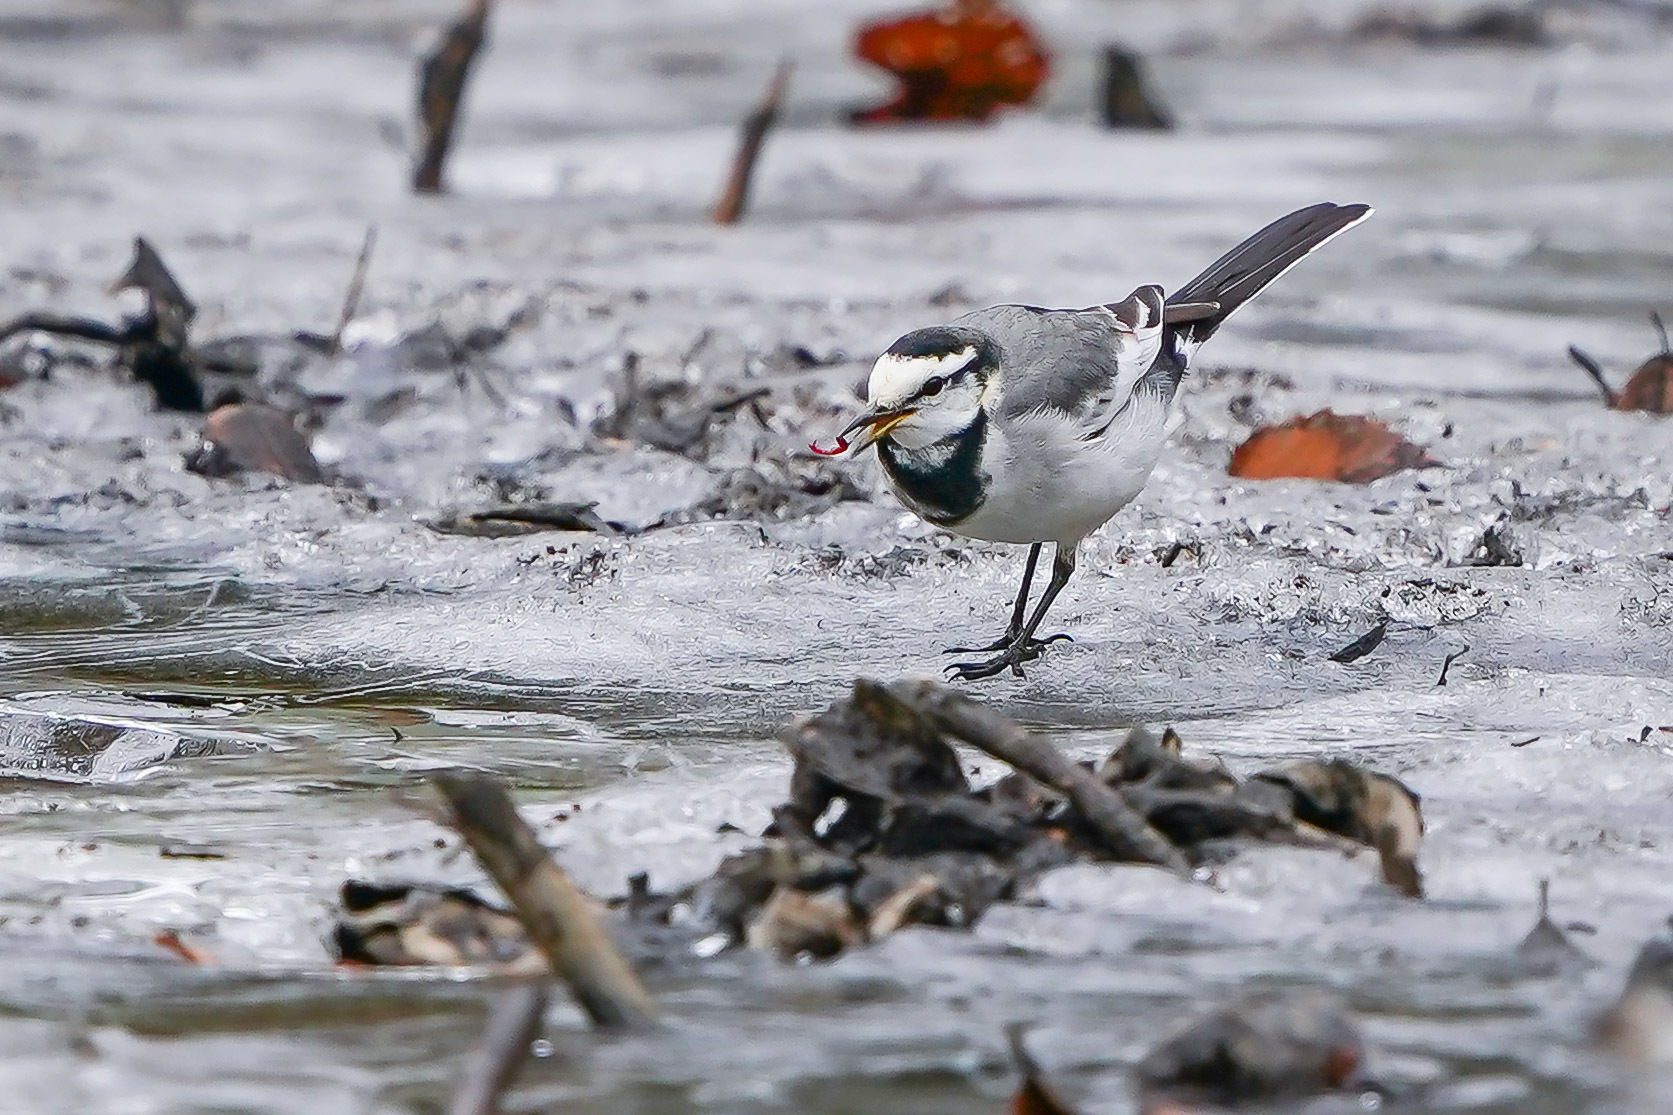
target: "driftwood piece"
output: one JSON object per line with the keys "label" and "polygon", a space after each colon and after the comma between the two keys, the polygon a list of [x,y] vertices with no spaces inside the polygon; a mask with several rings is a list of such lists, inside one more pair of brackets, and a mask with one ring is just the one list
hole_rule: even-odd
{"label": "driftwood piece", "polygon": [[448,1115],[497,1115],[503,1095],[527,1060],[530,1045],[538,1035],[549,997],[547,985],[543,981],[511,988],[495,998],[490,1007],[482,1039],[449,1101]]}
{"label": "driftwood piece", "polygon": [[483,867],[501,888],[530,936],[595,1024],[605,1028],[622,1028],[649,1025],[658,1015],[654,1002],[601,926],[589,899],[552,860],[530,826],[520,816],[501,782],[484,776],[443,775],[433,780],[449,807],[451,824],[458,829]]}
{"label": "driftwood piece", "polygon": [[471,0],[470,6],[459,20],[449,27],[433,51],[421,60],[419,70],[418,111],[424,135],[419,158],[414,174],[413,189],[419,193],[438,193],[443,191],[443,169],[451,144],[460,105],[470,69],[485,40],[486,21],[492,0]]}
{"label": "driftwood piece", "polygon": [[502,505],[478,511],[444,515],[424,522],[437,533],[492,538],[514,537],[546,531],[590,532],[612,537],[630,533],[624,525],[603,520],[596,512],[596,501],[582,502],[544,501],[531,503]]}
{"label": "driftwood piece", "polygon": [[1159,865],[1184,873],[1188,868],[1184,855],[1128,806],[1119,793],[1106,786],[1092,772],[1070,760],[1049,743],[1031,735],[1002,716],[959,693],[933,682],[920,681],[896,684],[890,690],[948,732],[1065,795],[1077,811],[1114,854],[1122,858]]}
{"label": "driftwood piece", "polygon": [[713,223],[727,225],[738,223],[746,209],[755,166],[766,137],[777,119],[788,85],[792,64],[786,59],[780,63],[761,102],[743,123],[738,146],[726,186],[712,213]]}

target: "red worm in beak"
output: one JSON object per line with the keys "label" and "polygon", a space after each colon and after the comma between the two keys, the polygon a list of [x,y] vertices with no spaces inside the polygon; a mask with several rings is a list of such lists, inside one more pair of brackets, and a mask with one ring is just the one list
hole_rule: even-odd
{"label": "red worm in beak", "polygon": [[817,455],[826,456],[840,455],[848,450],[849,444],[847,440],[841,436],[836,436],[834,447],[830,448],[821,448],[820,444],[816,441],[809,444],[810,450]]}

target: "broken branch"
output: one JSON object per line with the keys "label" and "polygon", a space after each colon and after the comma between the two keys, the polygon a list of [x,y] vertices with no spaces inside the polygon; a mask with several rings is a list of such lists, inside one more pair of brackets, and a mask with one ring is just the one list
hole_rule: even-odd
{"label": "broken branch", "polygon": [[1184,856],[1125,802],[1121,796],[1047,742],[1029,734],[1009,720],[965,696],[933,682],[917,681],[890,686],[891,693],[948,732],[1064,795],[1115,855],[1131,860],[1159,865],[1181,872],[1189,870]]}
{"label": "broken branch", "polygon": [[793,65],[788,59],[780,63],[761,102],[745,120],[729,178],[724,191],[712,214],[713,223],[725,225],[735,224],[740,220],[746,207],[755,166],[767,134],[775,123],[783,101]]}
{"label": "broken branch", "polygon": [[449,807],[451,825],[460,831],[480,863],[508,898],[520,922],[596,1025],[608,1028],[640,1027],[656,1020],[655,1003],[600,925],[589,899],[552,860],[531,827],[522,819],[501,782],[484,776],[441,775],[433,780]]}
{"label": "broken branch", "polygon": [[500,1100],[527,1059],[530,1045],[538,1035],[549,997],[546,983],[542,981],[511,988],[497,996],[491,1003],[483,1036],[449,1102],[448,1115],[496,1115],[500,1108]]}
{"label": "broken branch", "polygon": [[420,193],[439,193],[443,190],[442,173],[451,143],[459,107],[470,69],[485,40],[485,27],[491,0],[472,0],[470,7],[460,19],[448,28],[434,50],[420,61],[419,72],[418,110],[424,137],[421,155],[414,174],[413,189]]}

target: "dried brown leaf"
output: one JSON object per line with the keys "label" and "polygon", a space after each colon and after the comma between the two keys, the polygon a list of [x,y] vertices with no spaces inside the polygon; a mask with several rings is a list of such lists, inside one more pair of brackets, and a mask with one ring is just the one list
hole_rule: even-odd
{"label": "dried brown leaf", "polygon": [[1406,469],[1433,467],[1439,464],[1422,448],[1406,441],[1381,422],[1359,416],[1342,416],[1328,409],[1258,430],[1233,452],[1229,474],[1244,479],[1306,478],[1356,483],[1366,483]]}

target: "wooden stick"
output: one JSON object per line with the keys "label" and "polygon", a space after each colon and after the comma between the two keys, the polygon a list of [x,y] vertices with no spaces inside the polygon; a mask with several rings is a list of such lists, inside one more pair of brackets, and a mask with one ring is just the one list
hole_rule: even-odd
{"label": "wooden stick", "polygon": [[890,685],[890,691],[948,732],[1066,796],[1081,816],[1100,836],[1109,850],[1120,858],[1164,866],[1182,873],[1189,869],[1182,853],[1143,819],[1118,794],[1046,741],[1033,736],[1005,717],[959,693],[931,681],[913,681]]}
{"label": "wooden stick", "polygon": [[744,122],[730,175],[723,193],[712,214],[712,219],[715,224],[729,225],[737,223],[745,211],[755,165],[767,134],[777,119],[787,88],[792,66],[790,60],[784,60],[779,65],[762,101]]}
{"label": "wooden stick", "polygon": [[326,355],[334,356],[340,353],[344,332],[357,311],[362,295],[371,255],[377,239],[377,224],[369,224],[354,268],[337,323],[326,350]]}
{"label": "wooden stick", "polygon": [[413,189],[420,193],[440,193],[443,188],[443,169],[451,143],[457,115],[470,69],[485,40],[485,27],[491,0],[472,0],[467,12],[446,31],[433,51],[419,62],[418,114],[425,134],[420,157],[414,173]]}
{"label": "wooden stick", "polygon": [[440,775],[433,780],[449,807],[451,823],[462,835],[480,863],[504,893],[530,937],[596,1025],[607,1028],[640,1027],[656,1020],[655,1003],[600,925],[589,899],[552,860],[532,829],[518,813],[502,783],[486,776]]}
{"label": "wooden stick", "polygon": [[483,1036],[449,1102],[448,1115],[496,1115],[500,1108],[500,1101],[527,1059],[530,1045],[538,1036],[549,998],[547,983],[543,980],[515,987],[501,993],[491,1003]]}
{"label": "wooden stick", "polygon": [[1609,407],[1618,409],[1618,395],[1609,384],[1600,366],[1591,357],[1576,346],[1570,345],[1568,351],[1570,358],[1591,376],[1601,390]]}

